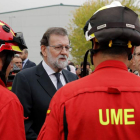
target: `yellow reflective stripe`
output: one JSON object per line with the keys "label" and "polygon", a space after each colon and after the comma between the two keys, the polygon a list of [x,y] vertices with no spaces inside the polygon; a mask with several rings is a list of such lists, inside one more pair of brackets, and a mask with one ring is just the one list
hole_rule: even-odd
{"label": "yellow reflective stripe", "polygon": [[90,36],[92,38],[96,37],[95,36],[93,32]]}
{"label": "yellow reflective stripe", "polygon": [[22,52],[20,48],[18,47],[20,46],[11,46],[14,51]]}
{"label": "yellow reflective stripe", "polygon": [[11,29],[10,30],[13,35],[14,37],[15,35]]}
{"label": "yellow reflective stripe", "polygon": [[99,11],[109,8],[106,6],[104,6],[97,11]]}
{"label": "yellow reflective stripe", "polygon": [[6,25],[1,22],[0,23],[0,24],[1,25]]}
{"label": "yellow reflective stripe", "polygon": [[3,27],[4,24],[0,22],[0,26],[1,24]]}

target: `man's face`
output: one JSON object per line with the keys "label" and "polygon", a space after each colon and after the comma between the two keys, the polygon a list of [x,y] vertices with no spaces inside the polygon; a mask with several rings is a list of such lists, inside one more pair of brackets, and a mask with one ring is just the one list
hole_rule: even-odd
{"label": "man's face", "polygon": [[140,72],[140,46],[139,46],[135,48],[134,56],[133,59],[134,65],[136,69],[136,70]]}
{"label": "man's face", "polygon": [[77,68],[79,68],[79,65],[74,66]]}
{"label": "man's face", "polygon": [[24,49],[20,54],[20,58],[22,59],[23,62],[27,57],[27,54],[26,56]]}
{"label": "man's face", "polygon": [[[69,51],[65,51],[67,50],[64,48],[63,49],[59,51],[57,50],[53,47],[46,47],[47,55],[48,56],[43,58],[45,59],[47,64],[54,70],[58,69],[60,70],[64,68],[68,65],[68,61]],[[69,45],[69,41],[68,36],[64,36],[52,34],[50,37],[49,42],[49,46],[55,46],[62,45],[63,47]]]}
{"label": "man's face", "polygon": [[76,74],[79,75],[81,74],[81,69],[79,67],[76,71]]}
{"label": "man's face", "polygon": [[22,62],[21,58],[15,58],[17,57],[13,58],[13,63],[18,67],[21,69],[22,69]]}

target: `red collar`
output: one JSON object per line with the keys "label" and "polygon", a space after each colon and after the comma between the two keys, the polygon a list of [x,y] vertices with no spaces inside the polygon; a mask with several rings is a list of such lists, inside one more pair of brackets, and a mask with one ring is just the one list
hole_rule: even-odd
{"label": "red collar", "polygon": [[128,71],[127,67],[123,62],[116,60],[107,60],[101,63],[95,68],[94,72],[98,70],[103,68],[112,67],[122,69]]}
{"label": "red collar", "polygon": [[0,79],[0,85],[3,85],[1,86],[6,87],[3,81]]}

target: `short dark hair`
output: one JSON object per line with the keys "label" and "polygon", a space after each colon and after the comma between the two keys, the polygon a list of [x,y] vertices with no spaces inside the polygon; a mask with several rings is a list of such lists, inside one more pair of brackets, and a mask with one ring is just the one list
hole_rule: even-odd
{"label": "short dark hair", "polygon": [[[84,62],[81,62],[81,68],[84,64]],[[85,64],[90,66],[90,63],[88,62]]]}
{"label": "short dark hair", "polygon": [[68,36],[67,30],[61,27],[52,27],[48,29],[44,34],[40,42],[42,46],[43,45],[48,46],[49,45],[49,41],[50,35],[54,34],[57,35]]}
{"label": "short dark hair", "polygon": [[75,66],[73,62],[70,62],[69,65]]}
{"label": "short dark hair", "polygon": [[5,60],[8,55],[12,56],[11,59],[12,60],[13,55],[14,57],[14,52],[13,51],[5,50],[1,52],[0,53],[0,57],[2,60],[3,65],[5,62]]}
{"label": "short dark hair", "polygon": [[121,55],[122,57],[122,55],[127,57],[128,56],[132,53],[131,52],[132,48],[128,48],[128,47],[127,43],[126,45],[114,45],[111,47],[107,46],[109,45],[105,43],[103,47],[103,45],[100,46],[98,42],[96,42],[97,48],[99,48],[101,53],[105,55],[108,55],[112,56]]}
{"label": "short dark hair", "polygon": [[7,55],[7,51],[3,51],[1,52],[0,53],[0,57],[2,60],[3,65],[4,64],[6,55]]}
{"label": "short dark hair", "polygon": [[[52,27],[48,29],[44,34],[40,42],[40,46],[41,45],[49,46],[49,39],[52,34],[64,36],[68,36],[67,30],[61,27]],[[39,53],[42,55],[42,52]]]}

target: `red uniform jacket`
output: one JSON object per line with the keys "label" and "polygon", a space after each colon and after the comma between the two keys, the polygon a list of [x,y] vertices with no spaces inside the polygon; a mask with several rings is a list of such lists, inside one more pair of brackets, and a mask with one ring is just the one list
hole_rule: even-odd
{"label": "red uniform jacket", "polygon": [[21,104],[15,94],[8,90],[5,86],[2,80],[0,78],[0,140],[23,140],[27,139],[25,137],[24,123],[23,108]]}
{"label": "red uniform jacket", "polygon": [[43,126],[39,135],[38,140],[64,140],[64,130],[63,123],[64,105],[66,110],[66,116],[68,127],[68,140],[140,140],[140,78],[133,74],[128,72],[125,64],[119,61],[111,60],[103,62],[97,66],[94,72],[90,75],[68,84],[60,89],[54,96],[51,102],[45,122]]}

